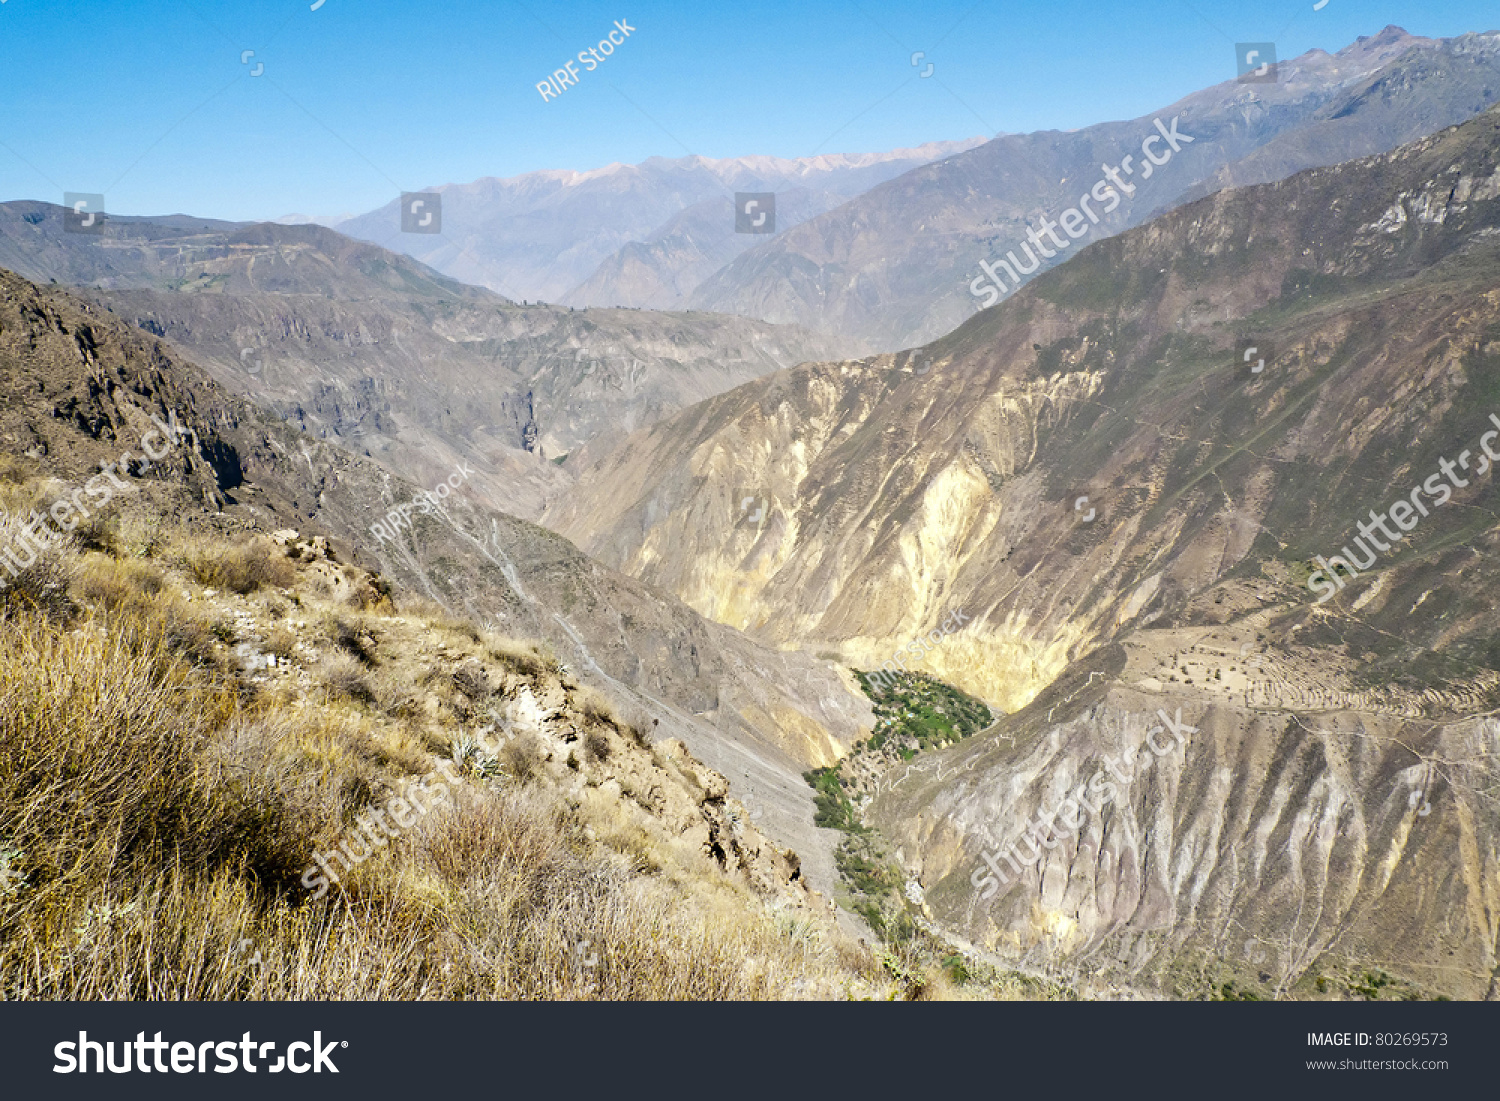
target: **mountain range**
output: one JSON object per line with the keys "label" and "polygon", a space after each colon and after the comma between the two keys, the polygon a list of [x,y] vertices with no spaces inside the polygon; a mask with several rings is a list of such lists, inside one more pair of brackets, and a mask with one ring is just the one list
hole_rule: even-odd
{"label": "mountain range", "polygon": [[557,461],[596,436],[616,440],[635,427],[762,374],[805,360],[837,358],[858,344],[736,317],[518,305],[485,289],[461,284],[403,256],[314,225],[236,224],[188,218],[110,218],[99,235],[67,233],[61,206],[36,202],[0,203],[0,263],[33,280],[78,285],[103,306],[182,349],[222,384],[258,401],[308,432],[380,461],[426,484],[442,478],[460,461],[476,467],[470,490],[477,499],[521,517],[533,516],[571,479]]}
{"label": "mountain range", "polygon": [[[394,204],[336,225],[108,215],[98,233],[68,233],[60,206],[23,200],[0,206],[0,404],[1,484],[71,485],[136,443],[151,417],[180,419],[193,446],[122,470],[136,508],[220,540],[323,538],[311,569],[416,604],[535,648],[530,693],[603,692],[641,736],[631,768],[672,778],[673,819],[730,836],[717,779],[692,779],[645,743],[679,738],[798,860],[749,840],[799,907],[804,881],[840,901],[848,928],[1090,996],[1500,998],[1500,619],[1493,605],[1500,540],[1490,445],[1500,426],[1500,33],[1424,40],[1391,26],[1342,50],[1283,61],[1273,84],[1225,82],[1136,119],[853,157],[678,159],[445,186],[442,235],[399,234]],[[1126,199],[987,309],[970,288],[976,274],[1107,178]],[[734,234],[732,194],[775,191],[777,233]],[[1110,171],[1154,133],[1173,148],[1129,189]],[[625,795],[662,818],[649,785]],[[865,671],[902,665],[884,688]]]}
{"label": "mountain range", "polygon": [[[336,224],[340,231],[408,252],[446,274],[517,297],[576,305],[691,308],[795,325],[891,351],[926,342],[955,328],[987,300],[970,289],[984,261],[994,262],[1025,243],[1027,227],[1064,211],[1114,167],[1155,132],[1155,120],[1171,121],[1190,140],[1151,177],[1124,181],[1134,192],[1097,218],[1089,240],[1135,226],[1178,204],[1223,188],[1280,179],[1301,170],[1382,152],[1468,118],[1500,99],[1500,33],[1429,40],[1390,26],[1333,54],[1317,49],[1279,64],[1272,84],[1227,80],[1132,120],[1103,122],[1076,130],[1010,134],[857,157],[649,160],[638,166],[611,165],[588,172],[547,172],[443,187],[446,231],[438,239],[399,233],[397,204]],[[732,194],[739,191],[773,191],[778,199],[776,234],[733,233]],[[1068,257],[1060,248],[1041,260],[1041,271]]]}
{"label": "mountain range", "polygon": [[[1384,151],[1465,119],[1500,100],[1500,33],[1436,40],[1417,38],[1393,26],[1330,55],[1318,49],[1279,65],[1275,84],[1226,81],[1132,120],[1099,123],[1076,131],[1006,135],[888,182],[747,252],[702,282],[690,300],[695,306],[859,337],[886,351],[930,341],[962,323],[984,302],[969,290],[983,260],[994,261],[1026,242],[1026,229],[1044,217],[1056,219],[1126,154],[1140,160],[1142,141],[1155,132],[1154,120],[1172,121],[1192,139],[1149,179],[1136,179],[1136,192],[1092,228],[1090,240],[1135,225],[1207,190],[1278,179],[1308,168]],[[1042,262],[1042,270],[1067,258],[1066,250]]]}
{"label": "mountain range", "polygon": [[506,179],[493,178],[435,187],[443,205],[443,232],[435,237],[400,233],[399,200],[367,214],[333,224],[340,232],[400,250],[445,273],[515,298],[584,306],[635,306],[662,309],[681,308],[701,278],[759,241],[759,234],[735,233],[734,198],[736,192],[777,192],[775,224],[778,231],[835,207],[851,197],[912,168],[977,145],[978,138],[871,154],[828,154],[797,159],[756,156],[722,159],[653,157],[637,165],[612,164],[585,172],[548,170]]}
{"label": "mountain range", "polygon": [[[920,659],[926,669],[1009,713],[997,726],[858,797],[888,837],[929,918],[1010,963],[1043,958],[1193,998],[1230,978],[1270,996],[1393,965],[1418,991],[1481,998],[1496,974],[1497,760],[1500,629],[1493,603],[1500,529],[1483,441],[1500,434],[1500,110],[1385,154],[1207,196],[1089,248],[936,342],[907,352],[780,372],[661,421],[588,463],[543,520],[594,556],[769,644],[824,650],[867,669],[961,613],[969,620]],[[984,854],[1003,851],[1099,767],[1100,754],[1139,753],[1156,715],[1180,715],[1195,733],[1152,771],[1121,783],[1117,801],[982,900]],[[1421,509],[1391,510],[1410,534],[1393,543],[1354,541],[1416,486]],[[754,497],[760,516],[746,523],[740,498]],[[1353,571],[1324,563],[1352,554]]]}

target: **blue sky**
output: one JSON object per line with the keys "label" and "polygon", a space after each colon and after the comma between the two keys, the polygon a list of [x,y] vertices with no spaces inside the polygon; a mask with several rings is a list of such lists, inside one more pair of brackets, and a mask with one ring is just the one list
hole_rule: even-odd
{"label": "blue sky", "polygon": [[[189,213],[235,219],[367,211],[410,189],[550,168],[586,169],[655,156],[771,154],[788,157],[871,151],[1005,131],[1067,129],[1140,114],[1234,74],[1234,41],[1274,40],[1283,59],[1317,46],[1332,52],[1391,23],[1433,37],[1500,28],[1494,0],[1329,0],[1317,11],[1312,0],[1169,0],[1147,5],[1062,0],[1041,6],[1003,0],[695,3],[636,0],[555,4],[442,0],[311,0],[5,0],[0,5],[0,64],[7,100],[0,130],[0,197],[60,200],[62,191],[101,192],[114,213]],[[606,36],[619,18],[635,29],[602,64],[555,98],[544,101],[535,83]]]}

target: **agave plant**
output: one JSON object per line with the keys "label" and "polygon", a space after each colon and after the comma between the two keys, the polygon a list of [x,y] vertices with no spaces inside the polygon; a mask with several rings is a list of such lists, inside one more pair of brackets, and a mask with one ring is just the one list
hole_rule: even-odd
{"label": "agave plant", "polygon": [[475,737],[464,735],[454,741],[452,748],[452,758],[459,771],[483,778],[491,778],[501,775],[502,769],[498,760]]}

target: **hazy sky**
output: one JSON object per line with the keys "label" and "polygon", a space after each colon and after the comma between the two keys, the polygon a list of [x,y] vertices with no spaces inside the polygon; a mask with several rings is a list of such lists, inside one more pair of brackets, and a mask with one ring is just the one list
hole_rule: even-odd
{"label": "hazy sky", "polygon": [[[368,211],[408,189],[551,168],[585,169],[659,156],[808,155],[872,151],[1006,131],[1072,128],[1141,114],[1199,88],[1234,77],[1234,42],[1274,40],[1283,60],[1315,46],[1332,52],[1393,22],[1418,35],[1445,36],[1500,27],[1494,0],[1324,0],[1236,0],[1023,4],[1004,0],[694,3],[636,0],[560,4],[439,0],[5,0],[0,5],[0,65],[7,100],[0,125],[0,197],[60,200],[62,191],[101,192],[114,213],[186,213],[236,219]],[[634,29],[592,72],[575,58],[613,30],[618,19]],[[535,86],[571,58],[580,81],[545,101]]]}

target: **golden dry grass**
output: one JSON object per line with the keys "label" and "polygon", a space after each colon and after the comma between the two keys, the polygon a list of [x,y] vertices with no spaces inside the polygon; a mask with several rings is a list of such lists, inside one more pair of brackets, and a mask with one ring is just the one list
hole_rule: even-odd
{"label": "golden dry grass", "polygon": [[[291,597],[315,625],[299,636],[286,624],[273,649],[290,656],[302,640],[314,682],[361,677],[375,682],[367,695],[345,685],[309,694],[247,684],[223,651],[236,639],[232,622],[190,590],[193,582],[232,593],[295,582],[295,569],[254,540],[217,554],[204,542],[174,541],[158,563],[93,551],[70,555],[72,614],[66,621],[21,610],[0,621],[0,878],[0,994],[9,999],[775,998],[812,979],[835,991],[844,972],[836,958],[809,958],[806,942],[777,924],[760,900],[700,856],[663,845],[599,800],[576,807],[543,782],[517,783],[522,760],[504,784],[469,775],[449,808],[437,808],[350,871],[322,898],[302,884],[315,855],[348,834],[356,815],[434,765],[432,754],[454,741],[428,717],[381,706],[413,686],[415,665],[380,659],[377,639],[400,623],[348,612],[327,631],[331,609]],[[556,668],[538,649],[444,623],[440,627],[517,674]],[[593,723],[614,722],[606,699],[578,701]]]}
{"label": "golden dry grass", "polygon": [[191,536],[177,541],[168,552],[168,556],[181,561],[201,585],[243,595],[264,587],[287,588],[296,580],[296,570],[286,553],[265,537],[254,536],[226,545],[221,538]]}

